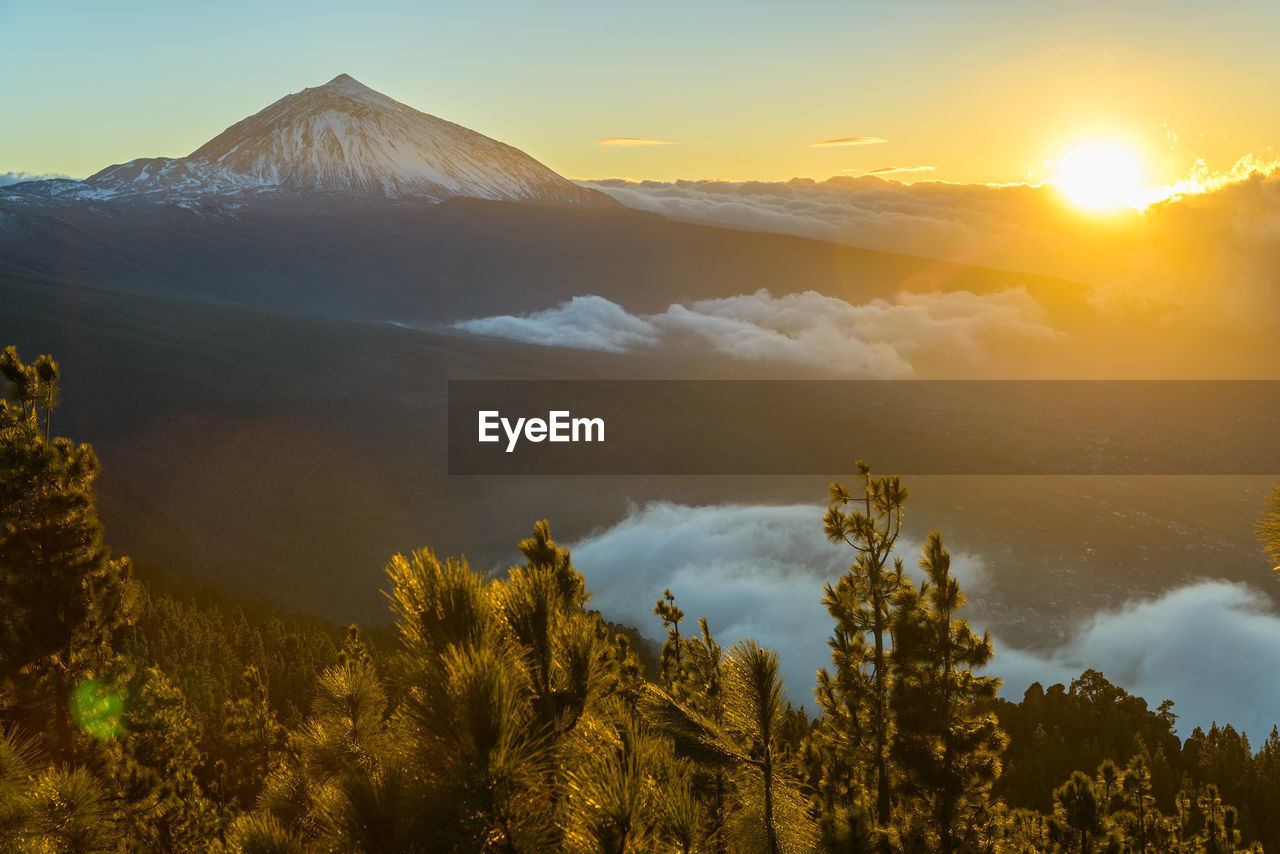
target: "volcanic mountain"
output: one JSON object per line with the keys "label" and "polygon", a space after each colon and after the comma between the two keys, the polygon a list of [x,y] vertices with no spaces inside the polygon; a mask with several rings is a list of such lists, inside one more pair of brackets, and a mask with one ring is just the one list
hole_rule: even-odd
{"label": "volcanic mountain", "polygon": [[539,200],[557,202],[614,204],[603,194],[577,186],[516,148],[402,104],[342,74],[326,84],[286,96],[224,131],[184,158],[140,158],[109,167],[82,181],[62,180],[28,182],[4,188],[9,193],[81,202],[240,206],[256,201],[310,201],[320,196],[359,200],[422,200],[437,203],[457,196],[507,201]]}

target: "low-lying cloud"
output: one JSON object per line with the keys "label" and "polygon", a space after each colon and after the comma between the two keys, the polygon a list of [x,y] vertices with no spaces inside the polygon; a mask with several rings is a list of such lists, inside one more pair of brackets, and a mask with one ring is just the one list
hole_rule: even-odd
{"label": "low-lying cloud", "polygon": [[595,295],[580,296],[551,309],[520,316],[504,315],[455,322],[454,327],[468,333],[540,345],[610,352],[636,352],[671,343],[700,346],[733,359],[833,370],[842,374],[890,378],[913,375],[912,354],[935,349],[960,350],[976,355],[983,344],[1000,335],[1046,340],[1060,336],[1045,321],[1045,311],[1022,287],[988,294],[961,291],[918,294],[903,292],[893,300],[875,299],[859,305],[812,291],[775,297],[764,289],[751,294],[671,305],[661,314],[633,315],[614,302]]}
{"label": "low-lying cloud", "polygon": [[[706,616],[713,634],[724,644],[749,636],[779,651],[792,701],[813,708],[812,689],[817,668],[830,665],[826,640],[834,623],[821,604],[822,584],[837,579],[851,560],[850,549],[824,541],[821,526],[822,507],[806,505],[729,505],[693,506],[658,501],[637,507],[618,523],[571,544],[574,559],[594,593],[593,606],[659,641],[665,636],[651,605],[669,587],[689,619],[684,631],[695,631],[697,617]],[[1258,742],[1280,719],[1280,618],[1261,591],[1236,583],[1209,579],[1098,613],[1086,620],[1053,652],[1037,653],[1006,646],[996,639],[996,656],[988,671],[1005,679],[1002,696],[1017,701],[1031,682],[1067,684],[1087,668],[1100,669],[1110,680],[1145,698],[1153,709],[1162,699],[1173,699],[1182,736],[1214,722],[1233,724]],[[979,629],[988,569],[979,555],[953,553],[953,571],[974,601],[968,617]],[[920,543],[903,541],[898,552],[914,572]]]}
{"label": "low-lying cloud", "polygon": [[1006,679],[1002,695],[1016,700],[1032,682],[1065,684],[1088,668],[1100,670],[1112,681],[1145,698],[1152,708],[1165,699],[1172,699],[1180,719],[1179,731],[1185,738],[1196,725],[1207,729],[1212,722],[1228,723],[1248,733],[1255,743],[1265,739],[1273,726],[1280,722],[1280,618],[1264,593],[1244,584],[1208,579],[1144,600],[1130,602],[1118,610],[1099,612],[1079,626],[1059,649],[1047,655],[999,648],[990,670]]}
{"label": "low-lying cloud", "polygon": [[731,182],[721,181],[631,182],[618,179],[584,182],[632,208],[653,212],[678,220],[799,236],[862,247],[963,263],[1055,275],[1086,282],[1103,282],[1116,274],[1114,242],[1118,231],[1127,235],[1135,223],[1113,225],[1101,234],[1093,224],[1066,207],[1052,186],[959,184],[930,181],[903,184],[888,173],[838,176],[821,182],[801,178],[785,182]]}
{"label": "low-lying cloud", "polygon": [[[829,665],[828,635],[832,621],[821,603],[823,583],[836,580],[852,560],[850,549],[826,542],[822,532],[823,507],[807,505],[733,505],[691,506],[656,501],[637,508],[620,523],[571,545],[575,565],[582,570],[594,595],[591,605],[614,619],[630,623],[657,641],[665,635],[651,608],[665,589],[672,589],[689,620],[683,631],[696,631],[697,618],[707,616],[711,631],[723,645],[749,636],[779,651],[786,683],[794,703],[813,708],[812,691],[817,667]],[[976,556],[955,554],[952,569],[966,587],[980,586],[985,568]],[[906,565],[915,569],[919,543],[903,543],[901,550]]]}
{"label": "low-lying cloud", "polygon": [[62,174],[39,174],[24,172],[0,172],[0,186],[7,186],[13,184],[29,181],[56,179],[64,179],[70,177]]}
{"label": "low-lying cloud", "polygon": [[1106,309],[1158,305],[1177,318],[1250,325],[1273,324],[1280,315],[1280,293],[1273,284],[1280,276],[1280,169],[1271,159],[1245,158],[1225,174],[1211,175],[1203,170],[1182,185],[1202,192],[1188,192],[1153,205],[1142,213],[1126,210],[1101,219],[1084,214],[1065,202],[1053,184],[958,184],[934,181],[900,182],[892,178],[923,167],[883,167],[868,174],[839,176],[821,182],[805,179],[777,182],[676,181],[667,182],[608,180],[583,182],[631,207],[685,221],[786,234],[955,262],[1057,276],[1094,286],[1096,305]]}
{"label": "low-lying cloud", "polygon": [[659,337],[658,327],[647,319],[631,314],[612,301],[595,295],[574,297],[558,307],[520,316],[503,315],[457,322],[453,327],[473,334],[547,346],[620,353],[656,345]]}

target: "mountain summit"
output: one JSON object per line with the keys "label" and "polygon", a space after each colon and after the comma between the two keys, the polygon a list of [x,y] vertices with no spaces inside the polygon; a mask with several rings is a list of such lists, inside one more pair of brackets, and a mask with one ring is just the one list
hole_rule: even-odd
{"label": "mountain summit", "polygon": [[511,201],[532,200],[609,203],[605,195],[577,186],[518,149],[468,129],[404,105],[343,74],[325,84],[288,95],[222,132],[184,158],[142,158],[106,168],[83,181],[43,181],[11,186],[6,190],[76,201],[246,204],[258,199],[305,200],[317,196],[357,199],[423,200],[437,202],[458,196]]}

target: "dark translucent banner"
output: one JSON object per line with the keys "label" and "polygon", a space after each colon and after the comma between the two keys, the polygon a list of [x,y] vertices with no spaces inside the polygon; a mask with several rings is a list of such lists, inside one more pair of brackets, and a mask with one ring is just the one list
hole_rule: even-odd
{"label": "dark translucent banner", "polygon": [[449,381],[449,472],[458,475],[531,474],[615,475],[642,474],[833,474],[851,471],[854,459],[871,460],[880,473],[967,475],[1239,475],[1280,473],[1280,382],[1264,381]]}

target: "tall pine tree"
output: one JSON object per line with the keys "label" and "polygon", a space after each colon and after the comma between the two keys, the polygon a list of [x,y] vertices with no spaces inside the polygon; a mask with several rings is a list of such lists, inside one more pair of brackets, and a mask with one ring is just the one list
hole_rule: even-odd
{"label": "tall pine tree", "polygon": [[897,476],[873,477],[868,463],[859,460],[856,465],[863,484],[857,495],[836,482],[829,487],[829,505],[823,521],[828,541],[847,544],[855,551],[855,559],[836,585],[825,585],[823,603],[837,623],[831,643],[836,676],[819,671],[818,698],[825,711],[834,712],[833,726],[847,728],[831,732],[831,740],[845,748],[834,752],[832,774],[846,773],[856,744],[869,752],[874,796],[874,815],[880,827],[888,827],[892,818],[892,781],[890,752],[893,730],[889,702],[891,683],[890,661],[893,599],[903,587],[903,569],[901,559],[890,560],[901,531],[904,505],[909,495]]}
{"label": "tall pine tree", "polygon": [[3,715],[25,723],[30,730],[50,733],[46,747],[57,760],[75,760],[81,742],[73,723],[92,731],[95,722],[83,720],[105,705],[117,705],[110,682],[116,662],[113,647],[118,629],[135,621],[142,602],[127,559],[113,559],[103,543],[91,485],[100,468],[92,448],[50,436],[51,414],[58,401],[58,364],[44,355],[33,365],[24,365],[12,346],[0,352],[0,372],[7,381],[7,400],[0,404],[0,689],[11,696],[12,707]]}

